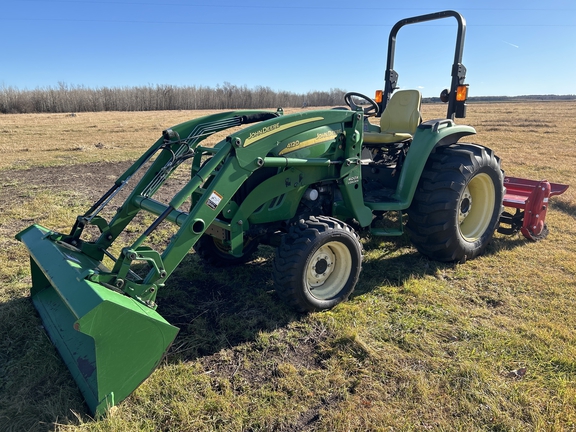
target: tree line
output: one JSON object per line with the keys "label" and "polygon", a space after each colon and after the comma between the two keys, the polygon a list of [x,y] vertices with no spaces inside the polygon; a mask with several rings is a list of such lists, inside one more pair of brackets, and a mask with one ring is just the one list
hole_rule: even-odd
{"label": "tree line", "polygon": [[[532,95],[510,96],[477,96],[467,98],[468,102],[511,102],[534,101],[557,101],[576,100],[576,95],[559,95],[549,94],[547,95]],[[429,103],[441,103],[440,97],[429,97],[427,98],[422,98],[422,102]]]}
{"label": "tree line", "polygon": [[[55,87],[47,87],[30,90],[4,86],[0,88],[0,113],[8,114],[17,113],[62,113],[108,111],[194,110],[203,109],[253,109],[285,107],[328,106],[338,106],[343,104],[344,90],[338,88],[327,91],[310,91],[306,93],[298,93],[273,90],[269,87],[259,86],[252,88],[245,86],[237,86],[226,82],[215,87],[197,86],[151,85],[146,86],[89,88],[81,85],[69,85],[61,82]],[[529,95],[512,97],[502,96],[482,96],[469,98],[469,102],[491,102],[533,100],[575,100],[576,95]],[[438,97],[423,98],[423,102],[432,103],[441,103]]]}
{"label": "tree line", "polygon": [[0,113],[62,113],[108,111],[192,110],[203,109],[254,109],[284,107],[325,106],[342,105],[345,91],[340,89],[332,89],[328,91],[312,91],[305,93],[297,93],[273,90],[269,87],[259,86],[252,88],[225,83],[216,87],[196,86],[152,85],[147,86],[90,88],[80,85],[71,85],[60,83],[55,87],[47,87],[30,90],[4,86],[0,88]]}

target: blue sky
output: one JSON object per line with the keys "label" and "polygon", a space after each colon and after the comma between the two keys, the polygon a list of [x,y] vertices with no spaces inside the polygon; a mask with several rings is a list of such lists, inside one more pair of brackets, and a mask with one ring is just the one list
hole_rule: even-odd
{"label": "blue sky", "polygon": [[[392,1],[295,0],[288,2],[253,0],[100,0],[1,0],[0,33],[3,57],[0,73],[0,86],[24,89],[55,87],[60,83],[97,88],[165,84],[215,87],[226,82],[240,86],[266,86],[276,90],[299,92],[337,88],[371,95],[383,84],[388,33],[393,25],[402,18],[448,9],[459,11],[468,21],[463,61],[472,95],[576,94],[576,4],[575,0],[471,1],[416,0]],[[437,96],[449,83],[457,21],[450,19],[404,27],[398,34],[395,70],[399,73],[399,87],[420,88],[425,96]]]}

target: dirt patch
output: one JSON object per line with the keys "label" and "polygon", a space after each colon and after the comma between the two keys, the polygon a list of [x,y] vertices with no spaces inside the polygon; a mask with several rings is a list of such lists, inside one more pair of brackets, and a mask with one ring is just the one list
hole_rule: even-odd
{"label": "dirt patch", "polygon": [[[23,170],[0,171],[0,212],[5,213],[23,206],[41,193],[51,193],[55,195],[64,192],[74,192],[73,197],[67,198],[68,201],[62,202],[62,198],[54,196],[54,200],[61,206],[66,207],[67,202],[73,201],[76,197],[85,197],[88,202],[94,202],[101,196],[113,185],[116,178],[131,165],[126,162],[117,163],[94,163],[78,165],[70,165],[50,167],[40,167]],[[0,225],[0,235],[2,239],[7,238],[12,239],[14,234],[34,223],[39,223],[32,215],[24,215],[20,218],[9,219]]]}
{"label": "dirt patch", "polygon": [[[48,192],[56,195],[63,192],[73,192],[73,196],[66,199],[73,201],[76,197],[85,199],[88,203],[86,209],[106,193],[114,184],[117,179],[131,166],[132,162],[103,162],[61,166],[41,167],[23,170],[0,171],[0,213],[15,208],[33,199],[39,194]],[[185,185],[190,177],[185,168],[175,172],[154,195],[154,199],[166,203]],[[150,163],[142,167],[110,203],[106,211],[108,218],[113,216],[115,208],[121,205],[149,167]],[[24,218],[10,221],[2,226],[2,231],[17,232],[32,223],[38,222],[31,218]],[[66,207],[67,202],[56,196],[57,204]]]}
{"label": "dirt patch", "polygon": [[[30,191],[39,190],[56,192],[73,191],[85,196],[89,201],[95,201],[111,188],[118,177],[124,173],[133,163],[129,161],[121,162],[103,162],[47,167],[40,167],[23,170],[0,171],[0,209],[7,203],[30,196]],[[186,183],[187,179],[183,173],[184,169],[177,172],[165,183],[165,187],[161,188],[155,198],[161,201],[168,200]],[[124,199],[149,167],[145,165],[138,172],[130,182],[131,187],[118,196]]]}
{"label": "dirt patch", "polygon": [[[238,375],[247,379],[256,386],[261,385],[284,373],[277,366],[284,364],[290,364],[299,369],[314,370],[322,367],[320,356],[317,352],[320,344],[326,340],[329,336],[324,328],[319,327],[312,330],[303,337],[297,338],[290,336],[286,328],[277,329],[274,333],[274,341],[268,346],[263,346],[259,344],[250,347],[249,357],[243,346],[222,351],[202,358],[201,362],[207,372],[231,379]],[[259,369],[252,367],[251,362],[259,358],[267,363],[267,367]]]}
{"label": "dirt patch", "polygon": [[0,207],[9,202],[24,198],[29,195],[27,191],[39,189],[57,192],[73,190],[83,194],[91,200],[96,199],[112,186],[116,178],[126,170],[131,164],[130,162],[110,162],[106,163],[93,163],[77,165],[70,165],[47,167],[41,167],[23,170],[0,171]]}
{"label": "dirt patch", "polygon": [[[126,162],[120,163],[94,163],[79,165],[71,165],[47,167],[40,167],[23,170],[0,171],[0,212],[6,212],[23,206],[40,194],[49,193],[56,195],[63,192],[74,192],[74,196],[86,198],[89,202],[97,199],[112,186],[116,178],[130,165]],[[23,215],[23,217],[6,221],[0,229],[0,234],[6,234],[10,238],[16,233],[33,223],[39,222],[32,216]],[[66,202],[61,202],[62,198],[54,196],[54,201],[60,200],[57,204],[66,207]],[[71,196],[70,200],[75,200]]]}
{"label": "dirt patch", "polygon": [[[39,224],[63,233],[68,233],[74,223],[75,216],[83,214],[114,185],[115,181],[131,166],[131,162],[102,162],[60,166],[44,167],[22,170],[0,171],[0,246],[6,249],[15,243],[14,236],[32,224]],[[154,195],[154,199],[167,204],[172,198],[189,180],[189,168],[183,167],[174,173]],[[117,208],[122,205],[149,167],[149,164],[141,168],[121,191],[110,201],[99,215],[109,222],[115,216]],[[117,244],[129,245],[151,224],[150,215],[145,212],[140,212],[117,238]],[[72,208],[76,209],[62,220],[59,226],[44,220],[54,208],[64,212]],[[100,235],[96,226],[88,226],[83,234],[83,240],[93,241]],[[150,241],[150,245],[158,250],[166,247],[168,239],[160,236],[154,236]],[[189,211],[189,200],[179,210]],[[176,231],[177,226],[166,228]]]}
{"label": "dirt patch", "polygon": [[[199,359],[206,373],[212,376],[212,389],[219,389],[223,380],[230,382],[232,391],[238,394],[244,394],[266,386],[275,388],[282,387],[281,378],[292,378],[291,373],[296,374],[295,380],[312,371],[317,371],[325,368],[322,360],[321,347],[333,336],[323,325],[311,328],[295,337],[286,327],[277,329],[273,334],[274,338],[273,343],[264,346],[260,343],[252,343],[225,350]],[[323,410],[334,409],[342,400],[342,395],[338,392],[332,392],[311,402],[309,408],[280,428],[286,431],[300,431],[313,430],[320,417]],[[293,390],[298,393],[297,385]]]}

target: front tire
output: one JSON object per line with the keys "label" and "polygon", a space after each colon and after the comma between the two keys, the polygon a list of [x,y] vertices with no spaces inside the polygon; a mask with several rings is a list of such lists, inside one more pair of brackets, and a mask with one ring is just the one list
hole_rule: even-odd
{"label": "front tire", "polygon": [[193,247],[200,258],[214,267],[222,267],[233,266],[243,264],[251,260],[258,247],[258,240],[245,240],[243,248],[243,254],[239,257],[230,254],[230,247],[225,245],[223,241],[206,234],[199,239]]}
{"label": "front tire", "polygon": [[472,144],[454,144],[449,146],[439,148],[431,154],[424,169],[412,203],[408,211],[408,219],[407,228],[412,242],[419,252],[435,260],[446,262],[462,262],[479,256],[485,249],[498,226],[504,194],[503,177],[499,159],[491,149]]}
{"label": "front tire", "polygon": [[277,292],[281,298],[299,311],[315,311],[328,309],[347,299],[354,289],[358,280],[361,269],[362,255],[362,247],[353,229],[346,224],[336,219],[324,216],[312,216],[307,220],[302,220],[296,225],[290,228],[289,233],[283,236],[281,244],[277,249],[274,264],[274,276]]}

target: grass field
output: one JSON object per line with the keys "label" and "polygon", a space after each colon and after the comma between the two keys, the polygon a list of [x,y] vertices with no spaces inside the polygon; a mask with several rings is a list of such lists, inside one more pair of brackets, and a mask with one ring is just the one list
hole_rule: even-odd
{"label": "grass field", "polygon": [[[312,431],[422,430],[567,431],[576,429],[576,102],[534,102],[520,103],[469,104],[466,122],[479,132],[472,140],[495,150],[507,175],[571,184],[566,194],[552,199],[547,221],[551,234],[541,242],[531,243],[519,236],[507,237],[497,234],[484,255],[464,264],[440,264],[419,255],[406,238],[363,238],[365,258],[359,284],[351,299],[330,311],[300,316],[282,304],[273,290],[271,248],[261,247],[254,262],[228,270],[207,267],[191,252],[158,295],[159,312],[181,330],[166,359],[151,377],[105,419],[92,420],[75,384],[45,333],[29,298],[30,280],[28,254],[13,235],[34,222],[58,230],[67,230],[81,211],[110,187],[115,178],[155,140],[165,128],[208,112],[163,112],[0,115],[0,431],[58,430],[71,431],[246,431],[263,430]],[[424,105],[424,119],[444,117],[445,105]],[[161,244],[169,234],[162,232],[153,240]]]}

